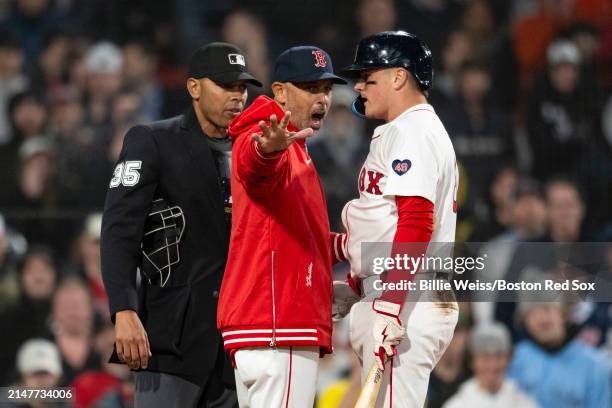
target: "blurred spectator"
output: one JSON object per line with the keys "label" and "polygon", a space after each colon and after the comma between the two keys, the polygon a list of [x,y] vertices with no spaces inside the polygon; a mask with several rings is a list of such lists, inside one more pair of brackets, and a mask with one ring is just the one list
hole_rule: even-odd
{"label": "blurred spectator", "polygon": [[146,120],[145,116],[140,111],[140,107],[143,100],[142,96],[135,92],[129,91],[125,91],[117,94],[112,103],[111,120],[113,130],[128,123],[136,122],[141,123]]}
{"label": "blurred spectator", "polygon": [[4,218],[0,213],[0,313],[3,313],[8,306],[12,305],[18,293],[17,262],[18,255],[14,248],[12,247],[8,233],[6,223]]}
{"label": "blurred spectator", "polygon": [[[488,193],[488,205],[474,208],[474,214],[475,220],[472,233],[470,236],[470,241],[475,242],[485,242],[505,231],[512,221],[512,195],[516,188],[519,176],[517,170],[512,167],[502,167],[495,175],[493,180],[489,186]],[[462,183],[467,182],[463,179]]]}
{"label": "blurred spectator", "polygon": [[519,180],[513,196],[514,200],[512,215],[511,229],[506,233],[506,237],[510,239],[514,239],[522,241],[526,241],[534,239],[544,234],[546,227],[546,205],[538,182],[532,179],[523,178]]}
{"label": "blurred spectator", "polygon": [[587,75],[592,74],[597,72],[598,66],[596,66],[598,63],[598,51],[601,45],[600,30],[596,27],[592,25],[584,23],[577,23],[570,26],[563,32],[563,36],[575,44],[578,49],[582,59],[583,74]]}
{"label": "blurred spectator", "polygon": [[96,370],[100,368],[100,358],[93,348],[92,336],[93,314],[92,301],[87,288],[79,279],[69,278],[60,284],[53,299],[51,322],[52,334],[59,348],[62,360],[64,374],[63,379],[63,384],[70,384],[78,374],[88,370]]}
{"label": "blurred spectator", "polygon": [[58,208],[69,200],[62,190],[58,174],[56,150],[51,140],[46,137],[33,137],[22,145],[19,152],[19,175],[16,181],[18,184],[7,191],[4,196],[4,207],[7,220],[25,236],[30,243],[48,245],[62,253],[66,248],[69,241],[57,237],[70,237],[72,227],[69,221],[59,217]]}
{"label": "blurred spectator", "polygon": [[0,22],[0,27],[8,30],[19,36],[23,45],[23,49],[27,60],[30,64],[35,62],[43,47],[45,36],[50,32],[68,23],[67,16],[62,14],[62,9],[54,7],[53,1],[48,0],[17,0],[13,2],[13,10],[6,20]]}
{"label": "blurred spectator", "polygon": [[398,27],[406,27],[408,31],[426,40],[434,56],[441,55],[441,49],[447,35],[448,31],[440,28],[445,27],[452,28],[459,19],[463,9],[463,2],[454,0],[406,0],[398,3]]}
{"label": "blurred spectator", "polygon": [[356,11],[357,15],[357,21],[360,31],[360,38],[366,37],[382,31],[389,31],[395,29],[396,25],[396,13],[394,0],[361,0]]}
{"label": "blurred spectator", "polygon": [[94,348],[101,357],[101,370],[95,371],[87,371],[79,375],[70,386],[75,386],[76,400],[75,408],[122,408],[129,405],[133,392],[133,384],[131,380],[131,373],[128,366],[108,363],[114,344],[114,326],[105,318],[96,315],[94,338]]}
{"label": "blurred spectator", "polygon": [[4,145],[10,141],[12,137],[12,131],[10,124],[8,108],[9,102],[13,96],[26,90],[29,80],[22,72],[23,64],[23,54],[19,40],[9,32],[0,32],[0,145]]}
{"label": "blurred spectator", "polygon": [[71,207],[89,210],[100,208],[103,204],[108,176],[111,170],[111,164],[107,162],[105,155],[106,144],[98,140],[99,135],[94,128],[85,126],[85,116],[79,93],[76,89],[67,87],[55,92],[51,99],[51,110],[50,133],[55,143],[57,154],[58,177],[61,183],[62,193],[62,201]]}
{"label": "blurred spectator", "polygon": [[87,87],[88,77],[88,71],[86,63],[86,55],[87,49],[84,47],[76,47],[73,51],[68,60],[68,84],[69,84],[81,92],[85,92]]}
{"label": "blurred spectator", "polygon": [[28,338],[45,336],[48,330],[47,324],[51,308],[51,301],[58,277],[54,259],[49,249],[44,247],[33,247],[24,258],[19,267],[19,297],[9,308],[2,313],[0,320],[0,331],[3,335],[2,346],[0,356],[0,383],[5,384],[14,364],[14,360],[18,347]]}
{"label": "blurred spectator", "polygon": [[[98,168],[105,168],[104,172],[97,171],[99,175],[104,175],[104,179],[96,185],[102,187],[97,195],[103,199],[106,193],[106,186],[113,167],[116,163],[122,148],[124,139],[127,132],[130,128],[144,122],[144,118],[138,111],[141,99],[139,95],[131,92],[121,92],[115,99],[113,103],[112,124],[112,136],[106,152],[106,162]],[[98,155],[96,159],[101,159]]]}
{"label": "blurred spectator", "polygon": [[72,49],[72,40],[70,36],[67,32],[57,30],[46,34],[44,41],[44,47],[35,65],[31,68],[32,88],[38,92],[42,92],[51,93],[64,86],[68,66],[69,56]]}
{"label": "blurred spectator", "polygon": [[[17,367],[22,381],[17,386],[31,389],[42,390],[46,389],[53,390],[59,385],[62,373],[62,369],[56,345],[51,342],[43,339],[33,339],[28,341],[20,348],[17,363]],[[52,401],[43,399],[20,401],[16,399],[4,406],[15,408],[68,408],[72,406],[66,400]]]}
{"label": "blurred spectator", "polygon": [[433,87],[430,92],[430,99],[432,104],[439,113],[450,106],[454,106],[457,102],[461,69],[467,61],[471,59],[474,52],[474,45],[464,31],[456,30],[450,33],[446,39],[439,59],[441,63],[440,69],[436,73],[435,81],[433,83]]}
{"label": "blurred spectator", "polygon": [[134,93],[139,96],[137,111],[141,117],[143,122],[149,122],[161,119],[162,108],[164,103],[164,94],[160,84],[155,77],[157,69],[157,57],[155,51],[152,46],[142,41],[137,41],[133,40],[128,42],[123,45],[123,68],[124,84],[127,90]]}
{"label": "blurred spectator", "polygon": [[[522,279],[523,274],[534,270],[547,271],[555,270],[560,262],[572,262],[579,266],[598,261],[587,259],[593,257],[593,252],[579,242],[590,242],[589,236],[583,227],[585,208],[583,200],[576,184],[566,179],[555,179],[546,184],[545,189],[547,228],[544,234],[527,242],[520,244],[516,249],[507,269],[506,277],[508,281],[516,282]],[[520,339],[524,334],[520,327],[515,327],[515,303],[509,301],[496,304],[495,319],[517,330],[513,331],[513,337]],[[554,242],[564,245],[562,246],[555,246],[547,244]]]}
{"label": "blurred spectator", "polygon": [[463,165],[467,178],[467,202],[463,207],[480,208],[486,206],[487,198],[485,189],[499,169],[508,164],[515,162],[514,153],[514,143],[510,118],[495,106],[489,98],[491,80],[490,73],[484,64],[476,62],[466,62],[461,68],[458,85],[459,95],[457,100],[450,106],[445,109],[440,110],[440,115],[453,142],[458,161]]}
{"label": "blurred spectator", "polygon": [[612,6],[608,0],[537,0],[537,6],[535,11],[519,18],[515,23],[513,29],[513,39],[515,52],[519,61],[523,87],[528,87],[531,83],[534,74],[543,70],[545,61],[544,56],[548,47],[555,37],[564,29],[577,22],[590,24],[596,27],[604,27],[612,22]]}
{"label": "blurred spectator", "polygon": [[[173,43],[174,47],[180,51],[181,60],[187,61],[193,51],[203,44],[213,41],[214,31],[215,26],[231,9],[235,5],[236,1],[208,1],[204,2],[197,0],[178,0],[173,3],[176,20],[182,22],[176,26],[177,34],[177,38]],[[265,79],[262,77],[257,77],[261,80]]]}
{"label": "blurred spectator", "polygon": [[530,85],[534,74],[544,68],[544,57],[547,48],[557,34],[559,28],[567,24],[571,17],[573,9],[574,0],[538,0],[536,10],[528,15],[520,17],[514,24],[513,31],[514,49],[520,65],[521,77],[521,82],[525,88]]}
{"label": "blurred spectator", "polygon": [[[23,385],[29,388],[38,388],[49,389],[57,386],[62,374],[61,362],[59,352],[55,344],[48,340],[40,338],[33,338],[23,343],[20,347],[17,353],[17,371],[22,377]],[[39,375],[44,373],[48,376]]]}
{"label": "blurred spectator", "polygon": [[444,408],[461,408],[465,407],[476,408],[537,408],[537,404],[528,396],[518,389],[517,385],[511,380],[505,378],[507,368],[511,358],[512,346],[509,332],[504,326],[498,323],[482,325],[475,327],[470,335],[469,348],[474,376],[462,384],[458,392],[443,405]]}
{"label": "blurred spectator", "polygon": [[427,408],[440,408],[450,397],[456,393],[459,387],[469,376],[469,370],[467,364],[467,344],[469,337],[471,322],[471,312],[468,312],[470,307],[470,303],[460,303],[460,312],[459,317],[452,340],[440,361],[431,373],[427,397]]}
{"label": "blurred spectator", "polygon": [[496,44],[497,34],[495,30],[495,23],[490,4],[488,0],[470,0],[467,3],[461,19],[462,23],[462,28],[472,44],[476,45],[474,57],[481,60],[488,62],[493,52],[493,48]]}
{"label": "blurred spectator", "polygon": [[55,90],[50,96],[50,118],[49,122],[50,128],[50,134],[61,142],[68,142],[72,144],[85,145],[92,143],[93,136],[83,128],[84,122],[84,114],[81,102],[81,96],[76,87],[68,86]]}
{"label": "blurred spectator", "polygon": [[123,394],[133,394],[133,377],[131,372],[127,365],[121,364],[109,363],[110,356],[113,353],[115,341],[115,331],[114,326],[108,318],[96,314],[94,329],[94,349],[101,357],[101,363],[102,371],[113,377],[122,381]]}
{"label": "blurred spectator", "polygon": [[12,142],[13,146],[18,146],[24,141],[35,136],[39,136],[45,134],[46,127],[48,118],[48,114],[44,99],[41,95],[29,92],[16,94],[9,102],[9,112],[13,135]]}
{"label": "blurred spectator", "polygon": [[53,191],[57,168],[54,147],[51,141],[45,137],[39,136],[30,139],[21,146],[20,151],[20,155],[22,162],[22,169],[20,181],[20,190],[23,201],[17,203],[20,208],[29,206],[24,201],[35,202],[42,202],[53,199]]}
{"label": "blurred spectator", "polygon": [[548,73],[538,79],[528,101],[527,130],[533,153],[533,174],[542,180],[558,174],[576,177],[584,177],[584,168],[589,160],[588,147],[594,142],[598,132],[596,120],[598,115],[594,90],[587,85],[587,78],[581,77],[580,71],[581,57],[578,49],[571,41],[559,40],[550,46],[547,53]]}
{"label": "blurred spectator", "polygon": [[[266,89],[269,85],[270,75],[270,70],[267,43],[267,35],[266,28],[260,19],[255,14],[240,9],[233,12],[226,17],[223,23],[222,32],[222,40],[235,45],[243,51],[248,62],[248,67],[253,76],[260,79],[263,84],[262,90]],[[253,100],[259,91],[252,87],[249,90],[249,100]]]}
{"label": "blurred spectator", "polygon": [[326,119],[326,125],[317,136],[308,141],[309,152],[318,171],[326,194],[331,230],[339,230],[343,227],[339,218],[344,204],[357,195],[356,181],[361,167],[366,156],[369,143],[365,134],[364,121],[352,114],[351,106],[356,94],[346,87],[338,87],[333,91],[331,108]]}
{"label": "blurred spectator", "polygon": [[[511,200],[509,213],[510,221],[508,225],[509,228],[491,240],[491,242],[500,242],[529,241],[540,237],[547,232],[547,211],[546,204],[539,183],[535,180],[528,178],[519,178],[511,194]],[[496,257],[496,264],[499,259]]]}
{"label": "blurred spectator", "polygon": [[[49,389],[53,389],[59,386],[62,374],[61,360],[56,345],[49,341],[44,339],[37,338],[29,340],[23,344],[19,350],[17,357],[17,370],[21,378],[21,382],[17,385],[30,389],[42,390]],[[61,401],[47,401],[42,399],[28,401],[24,403],[18,402],[9,406],[16,408],[42,408],[49,407],[66,408],[69,406],[67,402]]]}
{"label": "blurred spectator", "polygon": [[545,237],[543,241],[566,242],[588,241],[582,227],[586,209],[580,193],[576,185],[568,180],[559,179],[549,182],[546,186],[546,191],[547,211],[549,222],[549,237]]}
{"label": "blurred spectator", "polygon": [[525,392],[534,397],[542,408],[559,408],[579,406],[585,408],[605,408],[611,406],[612,396],[610,388],[610,371],[599,352],[575,340],[568,329],[562,304],[558,302],[535,301],[531,298],[520,302],[518,310],[518,318],[524,325],[529,338],[519,343],[516,347],[509,374]]}
{"label": "blurred spectator", "polygon": [[[498,279],[505,279],[520,242],[530,241],[540,237],[546,232],[547,220],[546,205],[538,184],[535,180],[526,178],[519,179],[512,195],[511,211],[511,219],[507,230],[496,236],[481,247],[480,256],[486,256],[491,261],[487,262],[485,271],[477,276],[473,277],[484,281],[492,282]],[[488,323],[494,321],[495,304],[490,301],[496,299],[493,293],[474,292],[473,296],[474,302],[473,306],[475,321],[479,323]]]}
{"label": "blurred spectator", "polygon": [[10,101],[9,112],[11,116],[11,121],[14,128],[14,141],[20,143],[27,140],[32,137],[41,135],[45,133],[48,118],[48,114],[45,102],[43,98],[40,94],[28,93],[22,93],[17,95]]}
{"label": "blurred spectator", "polygon": [[85,96],[86,100],[86,117],[89,124],[95,127],[104,129],[110,122],[112,98],[118,93],[122,85],[123,56],[120,48],[109,42],[100,42],[92,46],[87,52],[85,59],[85,67],[87,74],[86,92]]}
{"label": "blurred spectator", "polygon": [[125,136],[131,127],[136,126],[138,123],[131,122],[127,122],[127,123],[115,129],[107,154],[108,163],[115,164],[119,157],[120,153],[122,149]]}
{"label": "blurred spectator", "polygon": [[[11,129],[12,137],[8,144],[0,145],[0,181],[4,187],[5,191],[9,191],[9,196],[16,187],[19,178],[18,173],[20,157],[19,152],[22,144],[29,139],[40,136],[44,136],[46,132],[47,116],[47,111],[43,99],[38,95],[26,92],[22,92],[13,96],[9,103],[8,111]],[[0,201],[5,207],[7,204],[7,197],[1,197]]]}
{"label": "blurred spectator", "polygon": [[82,231],[76,241],[74,263],[69,268],[73,274],[83,277],[87,283],[93,302],[94,310],[109,319],[108,300],[104,287],[101,273],[100,246],[100,242],[102,215],[99,213],[91,213],[85,220]]}

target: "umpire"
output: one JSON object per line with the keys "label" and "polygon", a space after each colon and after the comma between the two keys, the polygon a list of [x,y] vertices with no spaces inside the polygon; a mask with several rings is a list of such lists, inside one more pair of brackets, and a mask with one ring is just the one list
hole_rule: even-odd
{"label": "umpire", "polygon": [[135,372],[135,407],[228,407],[237,405],[233,382],[233,374],[216,327],[217,298],[227,257],[231,219],[230,165],[231,143],[225,134],[230,121],[243,110],[247,97],[246,83],[261,86],[260,82],[248,73],[244,54],[237,48],[227,43],[212,43],[198,49],[190,59],[187,89],[192,98],[192,106],[183,115],[144,126],[135,126],[127,133],[106,197],[101,240],[102,270],[116,336],[115,350],[110,362],[125,363]]}

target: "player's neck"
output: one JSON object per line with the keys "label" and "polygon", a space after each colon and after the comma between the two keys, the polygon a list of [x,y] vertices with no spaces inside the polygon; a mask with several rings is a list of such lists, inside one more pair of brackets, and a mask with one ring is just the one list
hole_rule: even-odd
{"label": "player's neck", "polygon": [[408,94],[397,95],[397,98],[393,98],[390,100],[389,109],[386,116],[386,122],[392,121],[404,112],[414,106],[427,103],[427,99],[422,93],[418,92],[412,92]]}

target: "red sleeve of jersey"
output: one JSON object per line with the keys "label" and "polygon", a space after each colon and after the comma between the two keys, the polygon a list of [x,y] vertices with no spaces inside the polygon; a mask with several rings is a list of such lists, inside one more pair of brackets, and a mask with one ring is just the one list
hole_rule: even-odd
{"label": "red sleeve of jersey", "polygon": [[[405,256],[416,258],[421,257],[425,254],[433,231],[433,216],[434,206],[432,202],[420,196],[396,196],[396,203],[398,210],[398,223],[392,246],[391,258],[396,258],[398,255],[403,258]],[[391,282],[398,283],[404,280],[413,281],[416,271],[391,269],[387,274],[385,282]],[[384,292],[381,299],[403,305],[408,291],[393,290]]]}
{"label": "red sleeve of jersey", "polygon": [[271,193],[286,175],[289,167],[287,150],[269,154],[261,152],[256,142],[251,139],[251,134],[242,134],[235,143],[232,154],[232,159],[236,164],[235,168],[237,172],[238,179],[250,194],[257,197],[261,197]]}

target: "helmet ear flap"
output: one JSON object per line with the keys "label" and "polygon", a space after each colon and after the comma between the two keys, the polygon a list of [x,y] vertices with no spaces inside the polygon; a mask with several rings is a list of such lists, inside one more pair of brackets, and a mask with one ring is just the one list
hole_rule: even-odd
{"label": "helmet ear flap", "polygon": [[360,95],[355,98],[355,99],[352,104],[352,105],[351,109],[353,114],[354,114],[358,117],[363,119],[366,118],[365,111],[365,105],[362,97]]}

